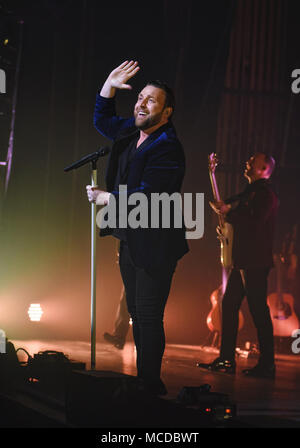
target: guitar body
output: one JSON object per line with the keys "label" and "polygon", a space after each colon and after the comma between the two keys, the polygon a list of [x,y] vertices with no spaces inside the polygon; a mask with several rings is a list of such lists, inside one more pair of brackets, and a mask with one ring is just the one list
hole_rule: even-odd
{"label": "guitar body", "polygon": [[219,236],[221,247],[221,263],[224,268],[230,268],[232,265],[232,256],[233,234],[233,227],[230,223],[224,222],[224,224],[218,228],[220,228],[220,231]]}
{"label": "guitar body", "polygon": [[297,316],[294,311],[294,299],[292,295],[282,291],[282,280],[286,272],[285,259],[283,256],[275,254],[274,257],[274,262],[276,269],[276,275],[277,289],[276,293],[273,293],[268,296],[268,303],[270,310],[271,317],[273,325],[273,332],[274,336],[285,337],[291,337],[293,331],[299,328],[299,322]]}
{"label": "guitar body", "polygon": [[[223,293],[223,285],[222,285],[211,294],[210,299],[212,306],[210,313],[208,314],[206,322],[209,329],[212,332],[216,331],[220,333],[222,329],[222,310],[221,312]],[[243,327],[244,323],[244,318],[242,312],[239,312],[239,331]]]}
{"label": "guitar body", "polygon": [[211,305],[212,303],[212,308],[207,317],[206,323],[210,331],[212,332],[216,331],[221,332],[222,324],[221,304],[223,295],[222,292],[222,284],[220,287],[213,291],[210,297]]}
{"label": "guitar body", "polygon": [[274,336],[285,337],[291,337],[293,331],[299,328],[299,324],[298,319],[294,311],[294,299],[291,294],[283,293],[273,293],[268,296],[268,303],[272,320]]}

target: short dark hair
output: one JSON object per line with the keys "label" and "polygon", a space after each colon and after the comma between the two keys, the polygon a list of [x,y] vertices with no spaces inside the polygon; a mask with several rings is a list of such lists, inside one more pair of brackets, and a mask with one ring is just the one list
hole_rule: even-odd
{"label": "short dark hair", "polygon": [[274,158],[270,155],[264,152],[258,152],[253,155],[255,156],[263,156],[265,165],[267,166],[267,174],[269,178],[272,174],[275,168],[276,163],[275,162]]}
{"label": "short dark hair", "polygon": [[159,88],[165,92],[165,103],[164,107],[170,107],[172,108],[172,112],[170,116],[171,117],[175,109],[175,96],[173,91],[165,82],[158,80],[151,80],[153,81],[148,81],[146,85],[150,85]]}
{"label": "short dark hair", "polygon": [[268,175],[271,176],[275,168],[275,161],[273,157],[265,153],[263,153],[265,161],[268,167]]}

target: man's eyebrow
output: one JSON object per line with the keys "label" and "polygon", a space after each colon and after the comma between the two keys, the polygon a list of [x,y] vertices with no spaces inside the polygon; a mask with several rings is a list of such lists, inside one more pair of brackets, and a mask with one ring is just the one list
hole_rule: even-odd
{"label": "man's eyebrow", "polygon": [[[152,95],[146,95],[146,97],[153,99],[157,100],[156,99],[153,95]],[[140,96],[143,97],[143,95],[144,94],[140,93],[138,95],[139,98]]]}

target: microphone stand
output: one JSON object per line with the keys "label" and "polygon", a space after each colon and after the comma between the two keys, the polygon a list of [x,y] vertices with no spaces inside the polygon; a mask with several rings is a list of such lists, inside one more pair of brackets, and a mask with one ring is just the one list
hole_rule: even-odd
{"label": "microphone stand", "polygon": [[[91,202],[91,305],[90,309],[91,315],[91,369],[94,370],[96,365],[96,204]],[[92,170],[91,173],[91,186],[96,188],[97,184],[97,163],[99,158],[104,156],[108,154],[110,150],[107,146],[93,153],[88,155],[64,169],[65,173],[73,169],[76,169],[88,163],[91,163]]]}

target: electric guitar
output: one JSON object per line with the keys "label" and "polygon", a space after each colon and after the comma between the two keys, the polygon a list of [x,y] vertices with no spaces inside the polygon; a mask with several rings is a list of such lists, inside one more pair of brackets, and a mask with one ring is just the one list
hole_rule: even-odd
{"label": "electric guitar", "polygon": [[[221,252],[221,263],[224,268],[230,268],[232,264],[232,254],[233,232],[233,228],[231,224],[227,223],[222,215],[218,215],[219,222],[218,233],[218,239],[220,240]],[[215,175],[215,170],[218,163],[216,155],[217,154],[211,153],[208,158],[209,166],[209,173],[213,194],[215,201],[221,201],[218,187]]]}
{"label": "electric guitar", "polygon": [[[222,267],[222,284],[211,294],[210,299],[212,304],[212,308],[206,319],[208,328],[213,332],[214,331],[220,332],[222,323],[221,304],[226,287],[227,282],[228,272],[232,265],[232,254],[233,232],[233,228],[231,224],[227,223],[222,215],[218,215],[219,225],[217,229],[218,237],[221,247],[221,254],[220,258]],[[209,173],[214,199],[216,201],[221,201],[218,186],[215,175],[215,170],[218,163],[217,156],[213,153],[208,156],[209,168]],[[239,330],[244,326],[244,318],[241,310],[239,313]]]}

